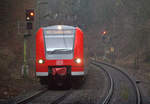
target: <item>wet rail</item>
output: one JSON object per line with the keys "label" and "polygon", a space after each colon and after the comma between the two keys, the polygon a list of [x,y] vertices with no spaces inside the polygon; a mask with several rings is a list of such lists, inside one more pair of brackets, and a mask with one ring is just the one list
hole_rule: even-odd
{"label": "wet rail", "polygon": [[49,90],[46,88],[42,88],[44,89],[40,89],[40,90],[35,92],[32,94],[28,96],[24,97],[21,99],[15,101],[15,104],[26,104],[31,101],[35,98],[38,97],[47,91]]}
{"label": "wet rail", "polygon": [[[40,99],[41,96],[44,96],[45,93],[51,93],[51,92],[52,91],[49,91],[47,87],[43,87],[38,90],[31,93],[26,93],[28,94],[18,96],[12,99],[10,99],[6,101],[5,100],[0,102],[0,103],[5,104],[24,104],[33,103],[31,102],[35,100],[33,99]],[[60,95],[58,95],[55,97],[57,98],[46,103],[51,104],[58,104],[62,102],[64,100],[65,100],[66,97],[70,95],[73,91],[71,88],[70,90],[68,90],[64,93]],[[52,92],[53,93],[56,91],[54,91]]]}
{"label": "wet rail", "polygon": [[108,79],[109,85],[107,89],[108,90],[106,94],[102,104],[108,104],[111,98],[113,93],[114,83],[113,79],[109,72],[102,67],[97,64],[93,62],[92,63],[92,64],[98,66],[99,67],[105,72]]}
{"label": "wet rail", "polygon": [[[17,100],[16,99],[15,104],[26,104],[32,102],[32,100],[36,99],[41,96],[49,90],[47,89],[41,89],[41,90],[36,92],[29,96],[23,98],[19,100]],[[66,100],[64,99],[72,93],[72,90],[69,90],[67,91],[63,94],[60,96],[59,94],[58,98],[51,102],[48,103],[50,104],[58,104],[62,102],[64,100]]]}
{"label": "wet rail", "polygon": [[70,95],[73,91],[71,90],[67,91],[66,93],[59,97],[55,100],[50,103],[51,104],[58,104],[62,102],[64,100],[65,100],[66,97]]}
{"label": "wet rail", "polygon": [[[112,77],[114,77],[112,73],[112,71],[118,71],[118,73],[122,74],[122,76],[126,77],[127,80],[128,78],[129,83],[133,84],[132,85],[132,88],[131,89],[133,90],[135,97],[135,102],[134,100],[135,103],[132,102],[132,104],[141,104],[141,97],[140,92],[137,86],[135,81],[132,79],[134,78],[132,78],[126,73],[119,68],[113,65],[103,62],[97,61],[92,59],[91,62],[94,66],[95,65],[103,70],[107,72],[113,81],[112,80],[113,84],[116,82],[114,78]],[[110,94],[109,92],[108,94],[105,98],[103,102],[103,104],[107,104],[111,103],[111,99],[114,99],[112,98],[116,96],[113,96],[114,90],[114,85],[111,90],[112,90]],[[108,70],[107,66],[108,67],[112,69],[113,70]]]}

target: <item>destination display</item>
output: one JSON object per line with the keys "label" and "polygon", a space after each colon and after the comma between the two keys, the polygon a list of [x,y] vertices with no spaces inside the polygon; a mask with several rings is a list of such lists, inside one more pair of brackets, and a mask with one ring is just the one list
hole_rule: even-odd
{"label": "destination display", "polygon": [[52,35],[63,34],[70,35],[68,34],[72,35],[73,34],[73,30],[45,30],[45,34],[48,35]]}

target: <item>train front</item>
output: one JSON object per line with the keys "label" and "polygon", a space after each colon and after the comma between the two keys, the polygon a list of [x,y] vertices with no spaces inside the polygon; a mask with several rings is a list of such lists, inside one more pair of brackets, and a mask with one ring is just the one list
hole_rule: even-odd
{"label": "train front", "polygon": [[36,35],[36,75],[41,78],[41,79],[46,77],[51,79],[55,79],[57,75],[60,78],[73,77],[80,76],[84,76],[84,69],[83,50],[83,33],[79,28],[70,26],[60,25],[54,25],[56,26],[52,26],[41,28],[40,28]]}

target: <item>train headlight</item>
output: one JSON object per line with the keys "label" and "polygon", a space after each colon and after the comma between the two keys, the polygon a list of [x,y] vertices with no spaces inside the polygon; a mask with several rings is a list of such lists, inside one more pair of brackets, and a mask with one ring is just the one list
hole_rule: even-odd
{"label": "train headlight", "polygon": [[61,30],[62,28],[62,26],[60,25],[58,25],[58,29]]}
{"label": "train headlight", "polygon": [[78,59],[75,59],[75,62],[79,64],[81,63],[81,59],[80,58],[76,58]]}
{"label": "train headlight", "polygon": [[43,59],[39,59],[38,62],[39,64],[43,64],[44,62],[44,60]]}

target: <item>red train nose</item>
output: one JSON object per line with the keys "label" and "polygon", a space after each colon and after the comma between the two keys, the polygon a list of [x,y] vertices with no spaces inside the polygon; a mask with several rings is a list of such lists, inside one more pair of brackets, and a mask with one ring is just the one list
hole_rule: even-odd
{"label": "red train nose", "polygon": [[67,68],[65,67],[61,68],[52,68],[52,74],[54,77],[57,73],[57,75],[65,76],[67,73]]}

